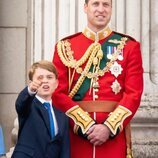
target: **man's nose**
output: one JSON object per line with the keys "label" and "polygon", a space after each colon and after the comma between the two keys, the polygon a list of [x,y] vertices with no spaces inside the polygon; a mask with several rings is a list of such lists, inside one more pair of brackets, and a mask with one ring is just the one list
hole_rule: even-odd
{"label": "man's nose", "polygon": [[98,6],[98,10],[99,12],[103,12],[104,11],[104,7],[103,4],[101,4]]}

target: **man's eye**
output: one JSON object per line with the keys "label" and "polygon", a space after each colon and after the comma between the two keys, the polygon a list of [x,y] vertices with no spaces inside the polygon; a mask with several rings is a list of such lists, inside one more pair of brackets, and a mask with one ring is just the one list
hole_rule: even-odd
{"label": "man's eye", "polygon": [[108,3],[104,3],[103,6],[105,7],[109,7],[111,5]]}
{"label": "man's eye", "polygon": [[91,5],[95,6],[98,6],[99,4],[100,3],[96,2]]}

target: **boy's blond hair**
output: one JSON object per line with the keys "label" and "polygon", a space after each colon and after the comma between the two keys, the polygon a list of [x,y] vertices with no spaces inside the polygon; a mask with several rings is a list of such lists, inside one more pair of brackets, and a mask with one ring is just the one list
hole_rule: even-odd
{"label": "boy's blond hair", "polygon": [[58,74],[56,68],[53,64],[52,62],[46,60],[42,60],[34,63],[33,63],[29,70],[28,74],[29,80],[31,80],[32,82],[33,76],[34,74],[36,69],[39,68],[41,68],[49,71],[54,73],[57,80],[58,76]]}

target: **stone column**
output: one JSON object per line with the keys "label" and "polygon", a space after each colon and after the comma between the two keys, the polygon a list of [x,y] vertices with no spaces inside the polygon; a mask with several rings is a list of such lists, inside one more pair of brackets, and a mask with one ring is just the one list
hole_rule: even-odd
{"label": "stone column", "polygon": [[[113,27],[118,31],[122,31],[127,34],[131,35],[133,37],[137,40],[141,42],[142,55],[143,59],[144,75],[144,90],[141,105],[132,122],[132,132],[133,140],[134,156],[140,158],[157,158],[158,144],[158,102],[158,79],[157,75],[158,71],[158,66],[157,62],[158,60],[158,56],[156,55],[158,50],[157,46],[158,38],[157,33],[158,35],[158,28],[157,26],[158,22],[157,18],[158,12],[156,8],[158,7],[158,1],[142,0],[144,1],[138,0],[115,0],[114,3],[115,10],[114,13],[115,15],[113,19]],[[135,83],[138,84],[140,83]]]}
{"label": "stone column", "polygon": [[27,5],[28,4],[26,0],[1,0],[0,3],[0,123],[2,127],[4,132],[4,136],[6,147],[6,152],[13,144],[11,140],[11,131],[13,127],[13,121],[16,116],[15,107],[15,100],[20,90],[25,86],[26,80],[26,68],[27,63],[26,59],[27,59],[26,55],[27,47]]}

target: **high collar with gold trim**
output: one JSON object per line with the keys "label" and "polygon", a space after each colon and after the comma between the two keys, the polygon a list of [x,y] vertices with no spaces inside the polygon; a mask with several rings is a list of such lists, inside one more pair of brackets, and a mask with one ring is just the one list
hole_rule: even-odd
{"label": "high collar with gold trim", "polygon": [[110,27],[106,27],[102,30],[96,33],[91,30],[87,27],[86,26],[82,33],[88,38],[94,41],[98,42],[98,41],[103,39],[107,37],[111,34],[112,30],[111,31]]}

